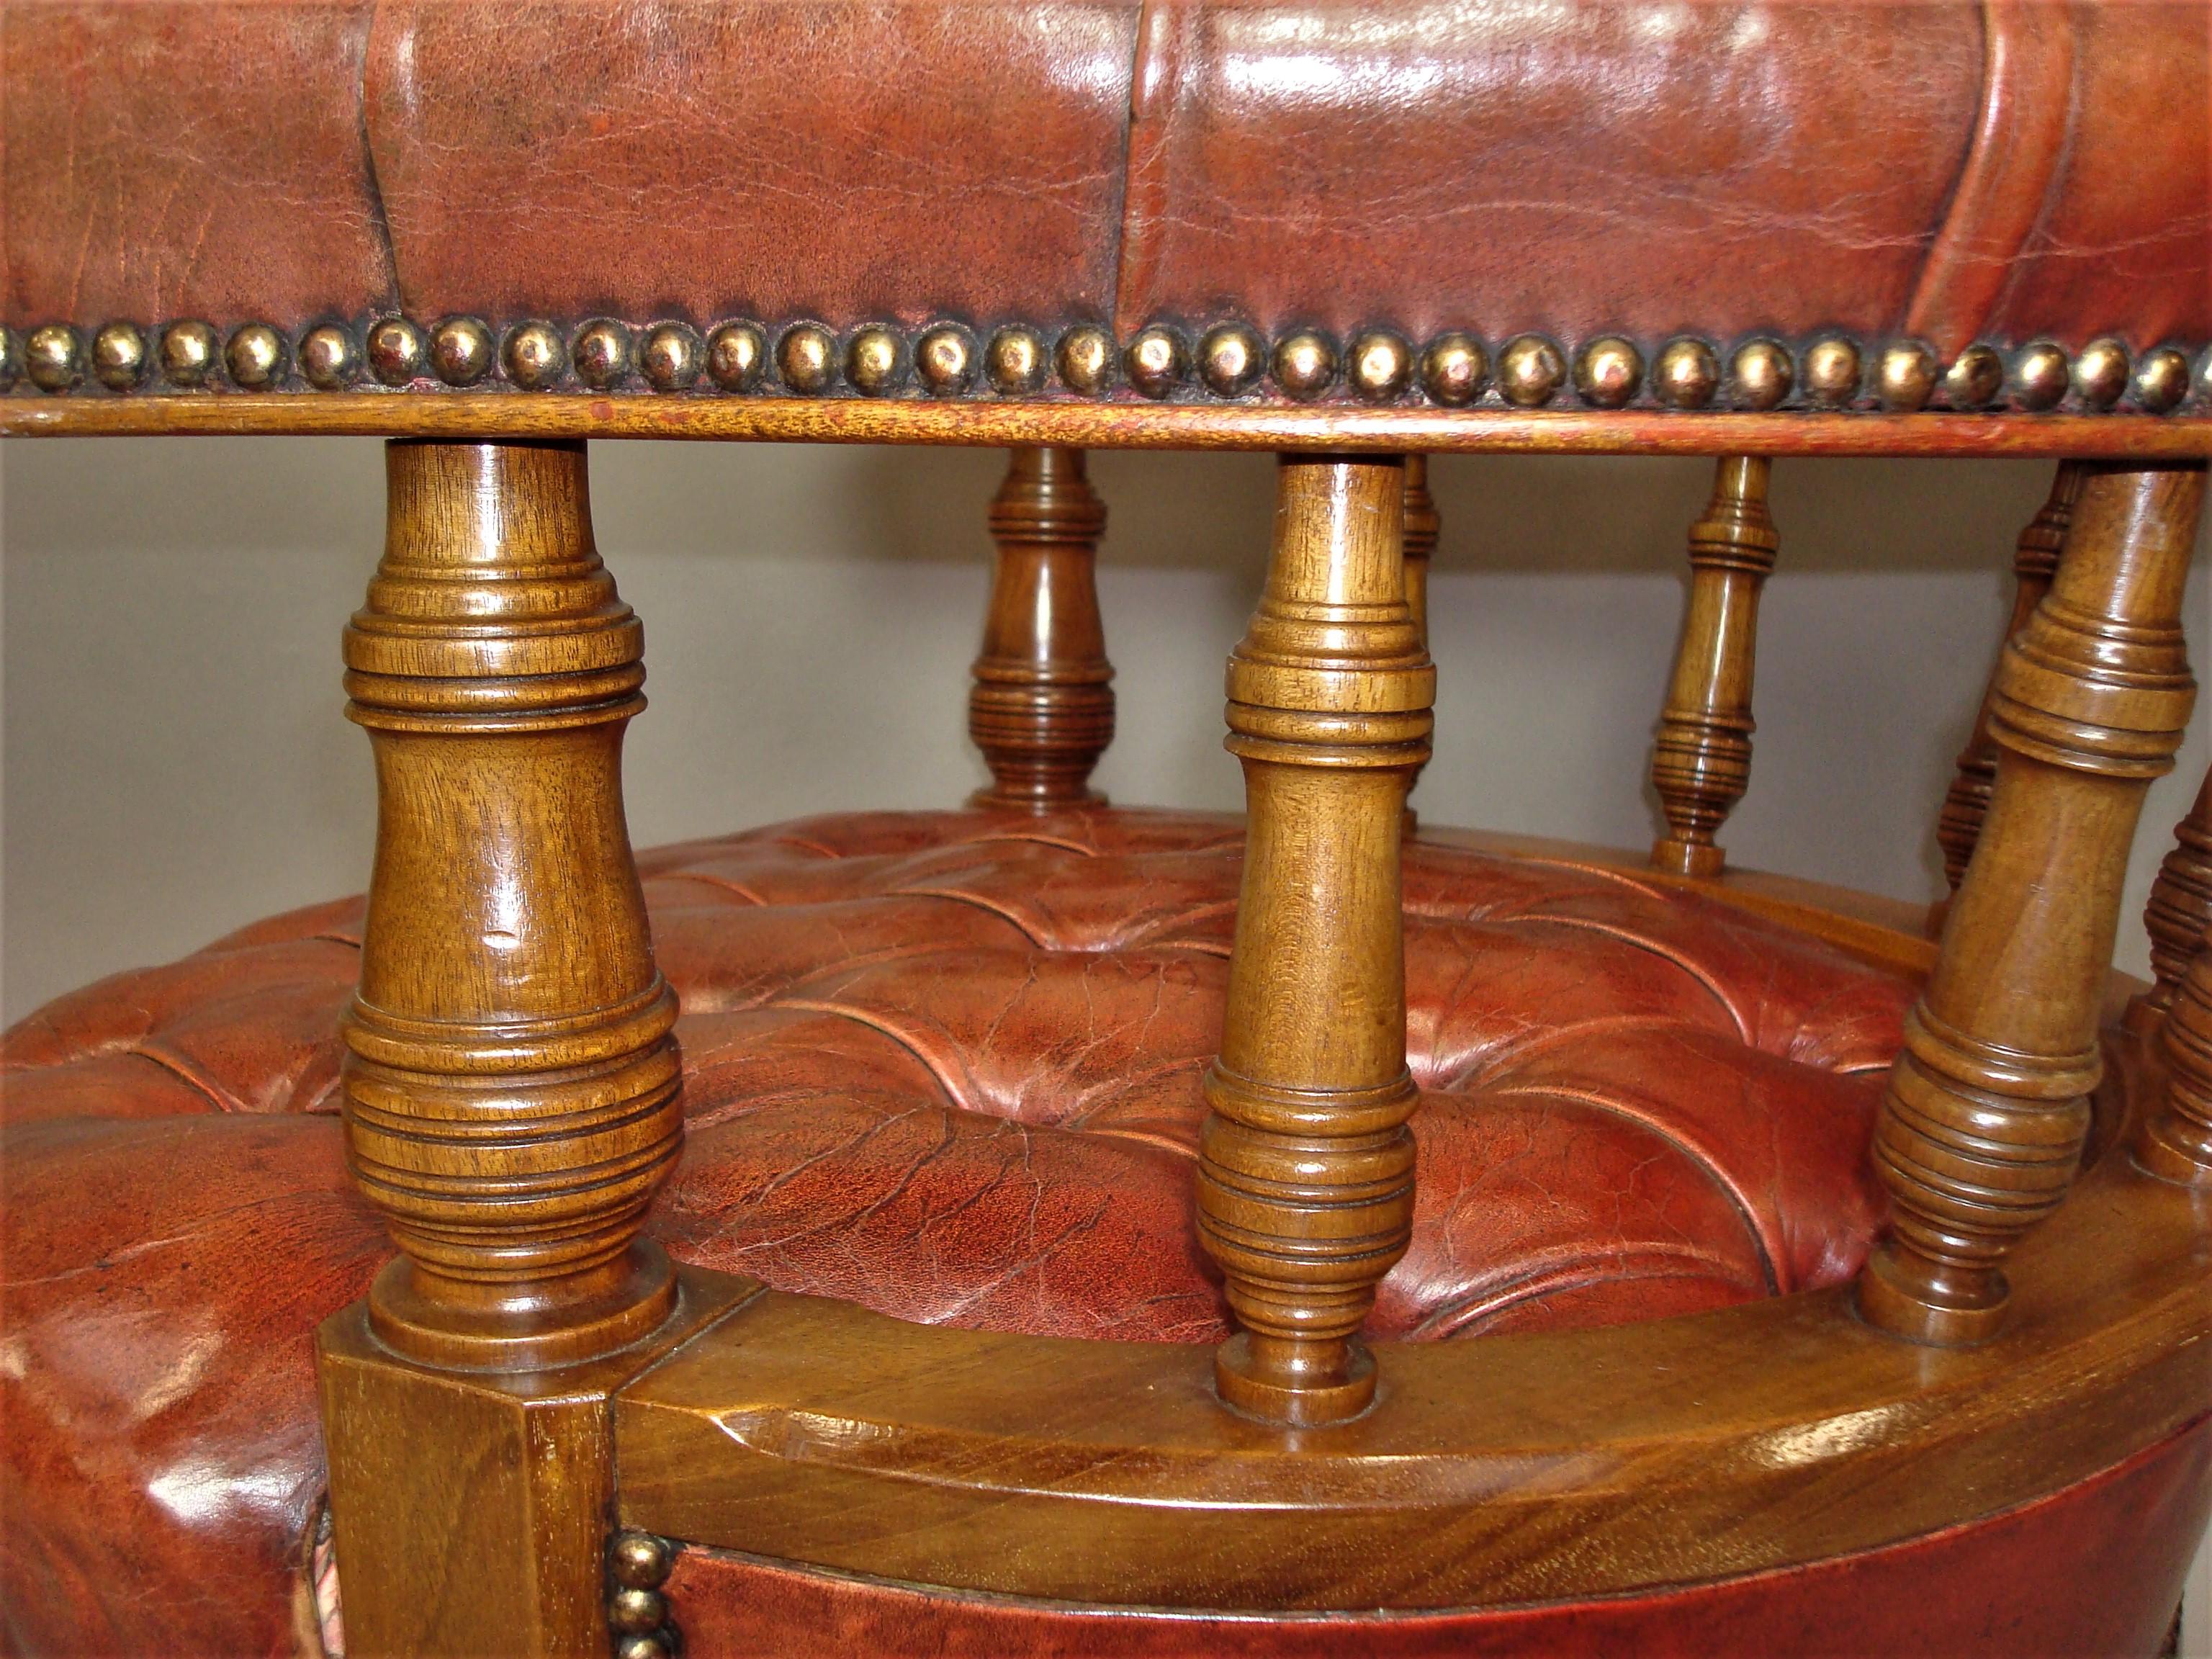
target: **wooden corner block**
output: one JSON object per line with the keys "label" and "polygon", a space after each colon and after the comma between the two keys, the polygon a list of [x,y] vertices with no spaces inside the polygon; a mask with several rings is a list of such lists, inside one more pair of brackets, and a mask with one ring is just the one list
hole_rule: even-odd
{"label": "wooden corner block", "polygon": [[602,1659],[609,1650],[604,1552],[614,1520],[613,1396],[619,1389],[750,1299],[761,1287],[750,1279],[683,1269],[675,1312],[647,1340],[585,1364],[531,1372],[468,1372],[439,1369],[392,1352],[371,1334],[365,1301],[335,1314],[318,1331],[319,1381],[349,1654],[478,1659],[489,1653],[553,1659]]}

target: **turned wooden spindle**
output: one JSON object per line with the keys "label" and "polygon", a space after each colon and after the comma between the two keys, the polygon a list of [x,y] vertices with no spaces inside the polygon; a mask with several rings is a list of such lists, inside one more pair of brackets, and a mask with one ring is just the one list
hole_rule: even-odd
{"label": "turned wooden spindle", "polygon": [[[1955,773],[1940,813],[1937,832],[1949,890],[1957,890],[1981,834],[1996,775],[1998,747],[1989,725],[1995,670],[1968,742],[1955,760]],[[2025,625],[2051,585],[2083,477],[2080,463],[2061,462],[2047,499],[2017,538],[2014,565],[2015,585],[2012,611],[2002,637],[2008,641]]]}
{"label": "turned wooden spindle", "polygon": [[344,1101],[351,1164],[366,1195],[385,1215],[403,1254],[379,1278],[369,1298],[374,1328],[390,1347],[436,1364],[517,1370],[579,1359],[618,1347],[660,1322],[673,1300],[672,1272],[663,1251],[636,1238],[647,1202],[676,1160],[681,1139],[674,997],[655,969],[624,818],[618,765],[623,727],[642,708],[641,629],[601,565],[591,537],[581,447],[396,443],[389,448],[391,517],[386,556],[345,639],[349,717],[368,729],[376,760],[380,813],[356,999],[347,1023]]}
{"label": "turned wooden spindle", "polygon": [[1096,550],[1105,524],[1105,507],[1087,481],[1084,451],[1071,448],[1024,447],[1011,451],[1008,471],[990,509],[989,522],[997,550],[992,597],[969,701],[969,732],[991,769],[994,782],[975,795],[975,804],[1041,811],[1103,799],[1087,788],[1089,776],[1114,734],[1115,702],[1095,581]]}
{"label": "turned wooden spindle", "polygon": [[2130,1022],[2139,1027],[2163,1015],[2172,1003],[2178,985],[2202,952],[2208,927],[2212,927],[2212,770],[2209,769],[2191,809],[2175,828],[2175,845],[2166,854],[2153,883],[2144,914],[2155,985],[2130,1010]]}
{"label": "turned wooden spindle", "polygon": [[2169,1067],[2165,1097],[2146,1117],[2136,1144],[2136,1160],[2146,1170],[2165,1179],[2191,1187],[2212,1188],[2212,935],[2200,935],[2199,948],[2172,991],[2159,1031]]}
{"label": "turned wooden spindle", "polygon": [[2065,547],[2051,589],[2003,652],[1990,696],[1990,726],[1998,749],[1995,782],[1978,848],[1953,902],[1937,963],[1907,1024],[1875,1136],[1875,1161],[1893,1201],[1893,1230],[1861,1274],[1858,1304],[1871,1323],[1914,1340],[1952,1346],[1984,1340],[1999,1328],[2008,1294],[2002,1263],[2018,1237],[2064,1200],[2087,1132],[2087,1097],[2101,1076],[2097,1028],[2132,835],[2148,782],[2171,768],[2195,695],[2178,618],[2205,476],[2200,464],[2154,468],[2095,465],[2085,470]]}
{"label": "turned wooden spindle", "polygon": [[1249,1414],[1289,1425],[1337,1421],[1364,1409],[1375,1393],[1373,1361],[1356,1338],[1381,1279],[1410,1239],[1415,1148],[1406,1124],[1417,1095],[1407,1066],[1400,848],[1405,790],[1428,753],[1435,678],[1407,600],[1401,556],[1405,479],[1400,463],[1315,457],[1284,459],[1266,592],[1228,669],[1228,746],[1243,765],[1248,811],[1245,856],[1220,1054],[1208,1074],[1199,1182],[1200,1237],[1225,1273],[1228,1300],[1243,1328],[1220,1350],[1215,1371],[1222,1399]]}
{"label": "turned wooden spindle", "polygon": [[350,716],[369,732],[380,809],[357,994],[346,1024],[343,1091],[350,1166],[403,1253],[376,1278],[367,1303],[334,1316],[319,1336],[324,1425],[350,1646],[362,1653],[605,1653],[601,1550],[611,1494],[610,1390],[686,1320],[665,1253],[638,1237],[647,1206],[681,1146],[675,999],[656,969],[623,815],[618,758],[625,725],[642,707],[641,631],[594,552],[580,444],[391,444],[387,550],[344,641]]}
{"label": "turned wooden spindle", "polygon": [[1774,567],[1779,538],[1766,507],[1771,463],[1763,457],[1735,456],[1719,460],[1711,501],[1689,535],[1691,580],[1680,641],[1652,756],[1651,774],[1670,831],[1654,844],[1652,864],[1674,873],[1705,877],[1717,874],[1726,861],[1713,836],[1747,788],[1753,727],[1752,705],[1758,607],[1761,587]]}

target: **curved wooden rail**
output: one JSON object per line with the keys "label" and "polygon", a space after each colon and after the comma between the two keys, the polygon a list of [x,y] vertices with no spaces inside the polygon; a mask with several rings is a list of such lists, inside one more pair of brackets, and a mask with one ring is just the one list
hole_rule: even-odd
{"label": "curved wooden rail", "polygon": [[[1432,1608],[1596,1595],[1773,1568],[1881,1546],[2005,1510],[2106,1468],[2204,1414],[2212,1371],[2212,1279],[2198,1202],[2113,1152],[2105,1154],[2059,1215],[2021,1245],[2014,1319],[2002,1337],[1971,1351],[1935,1351],[1893,1340],[1860,1322],[1841,1288],[1606,1330],[1376,1347],[1380,1396],[1363,1418],[1326,1429],[1277,1430],[1220,1410],[1207,1346],[1070,1340],[909,1325],[843,1304],[762,1293],[622,1393],[617,1403],[617,1481],[621,1522],[691,1542],[936,1587],[1087,1601],[1109,1583],[1128,1605],[1231,1609]],[[2115,1036],[2124,1076],[2100,1101],[2101,1145],[2120,1142],[2124,1097],[2151,1094],[2131,1037]]]}

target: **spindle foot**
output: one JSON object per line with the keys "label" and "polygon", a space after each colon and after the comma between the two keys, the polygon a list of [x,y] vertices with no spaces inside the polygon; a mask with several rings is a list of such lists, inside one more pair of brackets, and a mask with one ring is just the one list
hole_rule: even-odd
{"label": "spindle foot", "polygon": [[1720,873],[1726,865],[1724,851],[1717,846],[1666,837],[1656,842],[1650,859],[1654,867],[1663,872],[1706,879]]}
{"label": "spindle foot", "polygon": [[1888,1243],[1870,1257],[1857,1282],[1857,1310],[1868,1323],[1891,1334],[1928,1346],[1970,1347],[1991,1339],[2002,1326],[2010,1297],[2009,1285],[2001,1271],[1968,1276],[1946,1274],[1940,1267]]}
{"label": "spindle foot", "polygon": [[1342,1423],[1362,1413],[1374,1402],[1376,1383],[1375,1361],[1364,1345],[1356,1340],[1328,1344],[1277,1343],[1240,1331],[1217,1350],[1215,1372],[1217,1390],[1224,1403],[1246,1414],[1275,1425],[1299,1427]]}

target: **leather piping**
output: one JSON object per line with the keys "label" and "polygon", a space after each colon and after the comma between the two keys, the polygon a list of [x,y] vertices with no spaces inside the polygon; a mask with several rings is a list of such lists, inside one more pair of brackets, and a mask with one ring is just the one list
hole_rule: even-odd
{"label": "leather piping", "polygon": [[1905,319],[1904,333],[1928,341],[1946,362],[1975,339],[1991,320],[2019,255],[2045,213],[2074,125],[2073,76],[2075,56],[2075,24],[2069,7],[2041,0],[1983,0],[1986,69],[1976,127],[1949,208],[1925,259]]}

